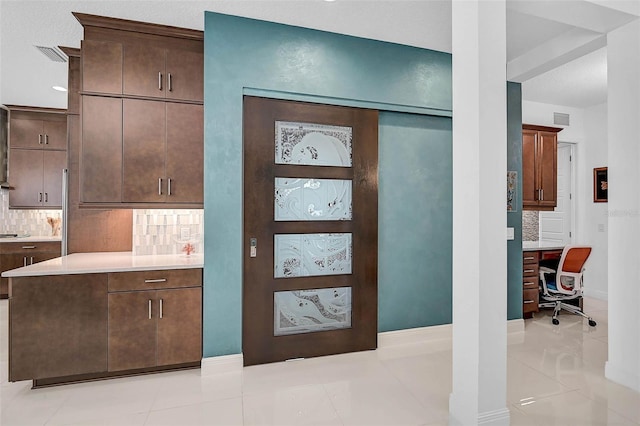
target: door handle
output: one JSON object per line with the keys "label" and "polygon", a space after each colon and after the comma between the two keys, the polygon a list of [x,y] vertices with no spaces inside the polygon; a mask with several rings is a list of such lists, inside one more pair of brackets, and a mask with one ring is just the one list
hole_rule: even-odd
{"label": "door handle", "polygon": [[41,203],[43,199],[43,194],[41,191],[39,194],[38,202],[40,202]]}
{"label": "door handle", "polygon": [[152,301],[150,298],[148,301],[148,319],[152,319]]}
{"label": "door handle", "polygon": [[159,304],[159,318],[162,319],[163,317],[163,299],[160,299]]}
{"label": "door handle", "polygon": [[540,200],[543,201],[544,201],[544,190],[542,189],[540,189],[541,194],[540,196]]}
{"label": "door handle", "polygon": [[45,202],[48,203],[48,193],[45,192],[44,195],[45,193]]}
{"label": "door handle", "polygon": [[171,93],[172,89],[172,74],[170,73],[168,73],[168,89]]}
{"label": "door handle", "polygon": [[39,134],[39,139],[38,137],[39,143],[41,146],[42,144],[42,134]]}
{"label": "door handle", "polygon": [[46,133],[44,136],[45,143],[44,141],[45,145],[48,145],[48,136]]}
{"label": "door handle", "polygon": [[26,267],[27,265],[27,257],[25,257],[27,256],[23,257],[23,267]]}
{"label": "door handle", "polygon": [[171,192],[171,185],[172,179],[170,178],[168,178],[168,195],[172,195]]}
{"label": "door handle", "polygon": [[160,178],[158,180],[158,195],[162,195],[162,180],[164,179]]}
{"label": "door handle", "polygon": [[158,90],[162,90],[162,73],[160,72],[158,72]]}

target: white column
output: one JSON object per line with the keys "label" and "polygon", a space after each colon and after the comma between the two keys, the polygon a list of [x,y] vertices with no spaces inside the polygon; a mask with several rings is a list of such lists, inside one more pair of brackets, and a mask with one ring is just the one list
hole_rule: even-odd
{"label": "white column", "polygon": [[608,222],[608,326],[608,359],[605,369],[605,377],[640,392],[640,167],[640,22],[635,21],[608,34],[608,179],[609,183],[608,198],[609,217]]}
{"label": "white column", "polygon": [[449,406],[450,424],[478,424],[509,425],[509,414],[506,401],[507,295],[506,188],[506,11],[505,0],[452,0],[453,115],[453,387]]}

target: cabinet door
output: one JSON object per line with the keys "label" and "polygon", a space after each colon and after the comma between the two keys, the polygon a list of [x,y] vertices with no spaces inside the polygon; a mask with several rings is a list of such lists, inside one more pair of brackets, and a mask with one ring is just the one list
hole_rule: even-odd
{"label": "cabinet door", "polygon": [[167,81],[167,77],[165,74],[165,49],[155,47],[151,47],[143,43],[136,44],[128,44],[124,46],[123,85],[123,93],[126,95],[133,95],[164,98]]}
{"label": "cabinet door", "polygon": [[67,150],[67,126],[66,117],[64,117],[64,121],[44,121],[43,124],[44,142],[43,144],[45,149]]}
{"label": "cabinet door", "polygon": [[203,203],[203,105],[167,103],[166,134],[167,139],[166,176],[171,183],[167,198],[168,202],[184,203],[188,202],[195,203]]}
{"label": "cabinet door", "polygon": [[165,158],[166,153],[165,132],[165,102],[125,99],[123,103],[124,112],[123,117],[123,202],[162,202],[166,199]]}
{"label": "cabinet door", "polygon": [[203,52],[195,52],[180,50],[168,50],[166,57],[166,70],[167,76],[166,99],[203,101]]}
{"label": "cabinet door", "polygon": [[115,98],[88,96],[82,96],[82,136],[80,172],[81,198],[82,202],[89,203],[121,202],[122,186],[122,100]]}
{"label": "cabinet door", "polygon": [[10,207],[40,207],[44,198],[43,189],[43,150],[38,150],[10,149],[9,174],[9,182],[10,186],[9,197],[9,203]]}
{"label": "cabinet door", "polygon": [[9,377],[11,381],[48,378],[79,374],[99,373],[107,370],[107,274],[84,274],[80,275],[66,275],[12,278],[12,297],[9,301],[10,331]]}
{"label": "cabinet door", "polygon": [[557,133],[545,132],[539,132],[538,149],[538,158],[537,156],[541,193],[539,203],[540,206],[551,207],[556,207],[557,189]]}
{"label": "cabinet door", "polygon": [[81,45],[82,47],[82,90],[86,92],[91,92],[113,94],[122,94],[122,79],[123,47],[121,43],[107,41],[83,40]]}
{"label": "cabinet door", "polygon": [[537,132],[530,130],[523,130],[522,143],[523,143],[522,164],[522,180],[523,202],[524,207],[537,205],[538,195],[536,177],[536,146]]}
{"label": "cabinet door", "polygon": [[201,288],[188,288],[184,289],[162,290],[157,291],[158,306],[160,311],[158,321],[157,361],[159,366],[201,361],[202,355],[202,293]]}
{"label": "cabinet door", "polygon": [[158,308],[154,307],[155,291],[109,293],[108,301],[108,371],[115,371],[156,366],[156,341]]}
{"label": "cabinet door", "polygon": [[49,208],[60,208],[62,205],[62,170],[66,167],[67,161],[67,151],[43,151],[43,190],[44,194],[43,201],[43,206]]}
{"label": "cabinet door", "polygon": [[12,118],[10,121],[10,147],[15,148],[24,148],[41,149],[44,142],[43,127],[43,120],[29,119],[16,119]]}

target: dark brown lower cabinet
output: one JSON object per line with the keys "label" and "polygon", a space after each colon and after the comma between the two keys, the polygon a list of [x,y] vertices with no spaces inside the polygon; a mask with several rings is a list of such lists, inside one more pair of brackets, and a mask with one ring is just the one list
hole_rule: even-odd
{"label": "dark brown lower cabinet", "polygon": [[[58,257],[61,255],[61,242],[26,241],[24,242],[14,242],[4,243],[0,242],[0,272],[3,272]],[[8,298],[8,278],[0,278],[0,299],[4,299]]]}
{"label": "dark brown lower cabinet", "polygon": [[201,288],[183,288],[152,291],[138,291],[109,293],[109,337],[108,341],[109,351],[108,361],[109,371],[116,371],[197,362],[201,360]]}
{"label": "dark brown lower cabinet", "polygon": [[15,381],[67,376],[80,374],[105,372],[107,368],[107,274],[87,274],[85,275],[67,275],[24,277],[11,278],[11,296],[9,300],[9,381]]}

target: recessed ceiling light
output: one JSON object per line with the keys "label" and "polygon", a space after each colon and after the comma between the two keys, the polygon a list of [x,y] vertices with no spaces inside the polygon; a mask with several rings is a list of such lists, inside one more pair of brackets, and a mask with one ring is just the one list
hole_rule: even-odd
{"label": "recessed ceiling light", "polygon": [[67,89],[65,87],[59,86],[53,86],[52,88],[57,91],[63,92],[67,92]]}

